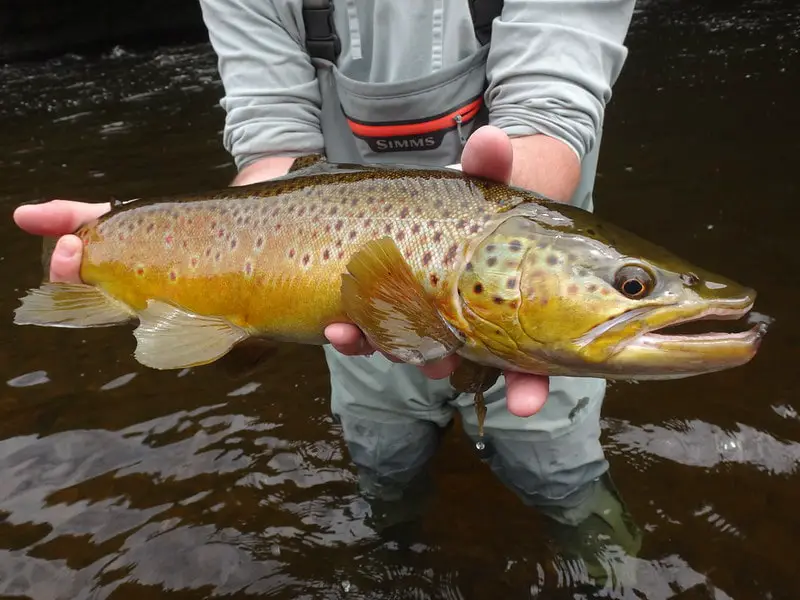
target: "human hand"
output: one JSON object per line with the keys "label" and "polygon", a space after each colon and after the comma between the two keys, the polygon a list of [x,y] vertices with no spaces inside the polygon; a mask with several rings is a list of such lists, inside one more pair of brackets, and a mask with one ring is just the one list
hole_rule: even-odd
{"label": "human hand", "polygon": [[51,258],[49,278],[52,282],[80,283],[80,267],[83,246],[79,238],[71,233],[86,223],[89,222],[110,210],[110,203],[87,203],[64,200],[54,200],[37,205],[26,205],[18,207],[13,214],[14,221],[20,228],[31,234],[45,236],[60,236]]}
{"label": "human hand", "polygon": [[[461,168],[465,173],[506,183],[510,181],[512,171],[513,151],[509,137],[498,128],[486,126],[479,129],[469,138],[462,154]],[[512,414],[522,417],[531,416],[540,410],[546,401],[549,390],[549,378],[506,371],[505,371],[507,407]],[[369,355],[375,352],[362,333],[354,324],[337,323],[326,327],[325,334],[332,346],[345,355]],[[458,366],[459,356],[452,355],[420,368],[424,374],[433,379],[441,379],[449,376]]]}

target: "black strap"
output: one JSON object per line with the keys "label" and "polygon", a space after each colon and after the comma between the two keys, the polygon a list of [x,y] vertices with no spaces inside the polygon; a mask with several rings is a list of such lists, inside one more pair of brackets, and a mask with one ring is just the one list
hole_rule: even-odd
{"label": "black strap", "polygon": [[341,51],[341,42],[335,31],[333,15],[334,8],[332,0],[303,0],[303,17],[306,35],[306,49],[312,57],[328,60],[335,63]]}
{"label": "black strap", "polygon": [[493,20],[501,15],[504,3],[503,0],[470,0],[468,1],[476,37],[481,45],[486,45],[491,39]]}
{"label": "black strap", "polygon": [[[336,33],[333,16],[334,6],[332,0],[303,0],[303,6],[302,10],[306,36],[306,47],[311,57],[324,59],[335,63],[341,51],[341,42]],[[468,0],[469,7],[477,40],[482,46],[490,42],[493,22],[496,17],[500,16],[503,6],[503,0]]]}

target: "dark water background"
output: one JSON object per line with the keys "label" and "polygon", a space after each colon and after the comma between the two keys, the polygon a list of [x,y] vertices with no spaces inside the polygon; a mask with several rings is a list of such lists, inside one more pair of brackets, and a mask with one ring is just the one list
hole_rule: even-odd
{"label": "dark water background", "polygon": [[[39,241],[16,230],[9,215],[19,202],[52,197],[101,200],[178,192],[225,184],[234,174],[220,140],[223,115],[217,104],[221,91],[211,50],[203,45],[130,53],[121,48],[100,58],[62,57],[45,63],[0,67],[0,235],[0,537],[0,598],[67,599],[104,598],[572,598],[572,574],[552,558],[540,519],[489,474],[457,427],[450,432],[434,467],[439,492],[409,547],[380,539],[364,522],[366,507],[355,492],[353,471],[328,410],[328,377],[320,349],[286,345],[256,377],[236,380],[210,369],[164,374],[142,368],[132,359],[133,338],[126,328],[75,331],[11,326],[12,312],[24,290],[39,282]],[[758,357],[745,368],[687,380],[612,386],[604,408],[604,442],[615,481],[645,535],[635,598],[800,599],[800,388],[796,371],[800,345],[797,233],[800,226],[798,205],[800,10],[793,1],[682,3],[674,1],[641,2],[628,42],[631,54],[609,111],[597,189],[597,212],[704,265],[755,287],[760,293],[757,310],[775,321]]]}

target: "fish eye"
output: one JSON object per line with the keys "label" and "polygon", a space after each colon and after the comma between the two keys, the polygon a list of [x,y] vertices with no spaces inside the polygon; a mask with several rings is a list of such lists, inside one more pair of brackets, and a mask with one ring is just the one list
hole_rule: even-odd
{"label": "fish eye", "polygon": [[614,286],[620,293],[629,298],[634,299],[639,299],[645,297],[651,292],[654,285],[654,278],[649,272],[639,266],[627,265],[619,269],[615,275]]}

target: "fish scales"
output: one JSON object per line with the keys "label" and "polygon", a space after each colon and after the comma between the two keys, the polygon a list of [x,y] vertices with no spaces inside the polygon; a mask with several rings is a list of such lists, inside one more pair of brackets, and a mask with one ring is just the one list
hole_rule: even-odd
{"label": "fish scales", "polygon": [[88,245],[81,278],[88,283],[103,283],[111,294],[137,309],[144,308],[148,298],[157,297],[199,313],[223,315],[238,326],[272,336],[315,341],[322,335],[321,325],[344,319],[339,292],[341,276],[354,253],[368,241],[389,236],[397,245],[418,280],[430,294],[445,303],[454,283],[447,275],[463,252],[465,239],[478,234],[508,198],[488,203],[484,191],[458,177],[429,178],[401,172],[375,177],[347,173],[325,176],[301,184],[279,181],[262,185],[256,194],[241,197],[225,195],[181,203],[153,203],[127,208],[78,233]]}

